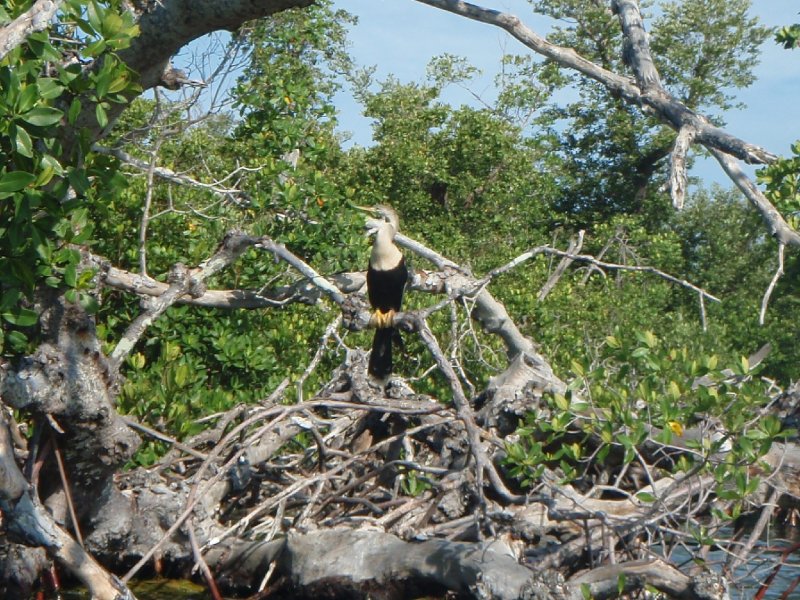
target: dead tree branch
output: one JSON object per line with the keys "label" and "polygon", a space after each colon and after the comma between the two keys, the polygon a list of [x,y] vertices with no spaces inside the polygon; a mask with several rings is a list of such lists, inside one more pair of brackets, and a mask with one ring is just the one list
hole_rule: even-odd
{"label": "dead tree branch", "polygon": [[30,34],[46,29],[62,3],[62,0],[37,0],[30,8],[0,30],[0,61],[15,48],[24,42]]}
{"label": "dead tree branch", "polygon": [[739,169],[732,156],[750,164],[770,164],[777,156],[757,146],[744,141],[711,124],[708,119],[688,108],[663,88],[653,63],[637,3],[633,0],[621,0],[615,3],[625,35],[629,58],[636,75],[636,83],[629,78],[609,71],[582,57],[573,50],[550,43],[525,25],[514,15],[488,9],[459,0],[416,0],[422,3],[468,18],[502,28],[529,48],[563,66],[574,70],[600,83],[632,104],[645,108],[679,133],[673,160],[673,200],[677,206],[682,204],[682,196],[681,153],[692,138],[706,147],[721,164],[726,173],[757,209],[773,235],[779,242],[793,246],[800,246],[800,235],[789,226],[775,208],[749,179]]}

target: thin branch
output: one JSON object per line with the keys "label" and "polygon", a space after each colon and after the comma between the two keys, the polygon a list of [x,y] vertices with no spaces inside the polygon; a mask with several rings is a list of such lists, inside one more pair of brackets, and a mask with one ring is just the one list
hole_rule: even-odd
{"label": "thin branch", "polygon": [[761,538],[764,531],[771,520],[781,493],[775,488],[770,486],[770,491],[762,507],[761,513],[755,525],[750,532],[747,542],[729,556],[726,565],[730,572],[735,572],[739,566],[745,563],[748,559],[748,555],[755,545]]}
{"label": "thin branch", "polygon": [[153,180],[157,159],[157,155],[162,143],[162,138],[158,138],[151,153],[150,159],[146,173],[146,190],[139,231],[139,270],[142,275],[147,275],[147,233],[150,216],[154,187]]}
{"label": "thin branch", "polygon": [[72,525],[76,540],[81,547],[85,547],[79,521],[75,510],[75,506],[69,481],[67,475],[62,453],[58,441],[57,437],[53,434],[53,453],[56,459],[58,469]]}
{"label": "thin branch", "polygon": [[784,258],[785,244],[779,242],[778,247],[778,266],[763,297],[761,307],[759,318],[759,324],[764,325],[766,311],[771,296],[778,281],[784,275]]}
{"label": "thin branch", "polygon": [[580,229],[577,239],[572,238],[566,252],[569,256],[562,257],[561,261],[538,294],[537,299],[540,302],[544,300],[554,288],[574,259],[569,257],[580,253],[583,245],[585,231]]}
{"label": "thin branch", "polygon": [[692,126],[685,126],[680,129],[676,137],[670,159],[670,189],[673,205],[677,211],[683,209],[687,185],[687,156],[691,145],[694,141],[697,132]]}
{"label": "thin branch", "polygon": [[495,491],[508,502],[519,502],[524,501],[525,497],[514,494],[508,490],[482,446],[480,429],[475,422],[474,415],[455,371],[443,353],[435,337],[426,322],[421,318],[416,321],[416,327],[422,340],[428,348],[442,373],[447,379],[453,394],[453,403],[459,418],[464,425],[467,435],[471,452],[476,464],[477,491],[483,503],[482,474],[486,473]]}
{"label": "thin branch", "polygon": [[155,439],[168,443],[177,449],[183,452],[201,460],[205,460],[208,456],[180,442],[174,438],[168,435],[142,424],[135,420],[127,416],[121,416],[122,421],[128,426],[138,430]]}
{"label": "thin branch", "polygon": [[144,173],[152,172],[153,175],[167,182],[210,192],[236,204],[241,204],[244,195],[242,191],[234,187],[225,187],[225,182],[241,174],[260,171],[263,167],[238,167],[220,179],[215,180],[211,183],[204,183],[188,176],[174,171],[166,167],[155,166],[130,154],[119,148],[108,148],[94,143],[92,150],[100,154],[114,156],[122,162]]}
{"label": "thin branch", "polygon": [[233,232],[228,234],[215,254],[195,269],[190,270],[180,263],[174,266],[170,276],[170,287],[161,295],[152,301],[151,306],[131,323],[111,354],[110,359],[112,370],[117,372],[122,361],[132,350],[139,339],[153,322],[184,295],[201,295],[205,292],[204,281],[230,264],[258,240],[237,232]]}
{"label": "thin branch", "polygon": [[[194,481],[203,483],[202,487],[199,483],[193,486],[186,499],[183,512],[177,517],[175,521],[162,536],[123,577],[122,581],[127,582],[149,561],[158,550],[183,524],[192,514],[196,504],[202,496],[202,492],[207,491],[217,478],[225,477],[227,470],[219,469],[214,477],[206,481],[202,481],[202,477],[211,466],[213,460],[217,458],[227,447],[229,441],[236,438],[239,434],[253,423],[263,418],[260,413],[256,413],[231,430],[212,450],[194,475]],[[268,401],[277,401],[284,393],[288,385],[288,379],[284,379],[272,393]],[[230,460],[236,460],[236,455]]]}
{"label": "thin branch", "polygon": [[720,299],[686,280],[678,278],[651,266],[629,265],[624,265],[602,261],[590,255],[575,255],[546,246],[538,246],[520,255],[504,265],[492,270],[485,276],[484,280],[491,280],[509,271],[540,254],[554,255],[568,258],[575,261],[585,262],[597,267],[613,270],[649,273],[653,274],[670,282],[686,288],[696,293],[703,298],[719,303]]}
{"label": "thin branch", "polygon": [[191,547],[195,558],[196,565],[199,565],[201,571],[207,583],[213,600],[223,600],[223,599],[210,568],[202,556],[202,552],[196,538],[193,523],[190,522],[187,527],[189,535]]}
{"label": "thin branch", "polygon": [[279,258],[286,262],[294,268],[338,305],[344,304],[345,298],[338,288],[327,279],[319,274],[311,267],[301,259],[292,253],[282,244],[278,243],[267,237],[257,240],[256,247],[269,251]]}

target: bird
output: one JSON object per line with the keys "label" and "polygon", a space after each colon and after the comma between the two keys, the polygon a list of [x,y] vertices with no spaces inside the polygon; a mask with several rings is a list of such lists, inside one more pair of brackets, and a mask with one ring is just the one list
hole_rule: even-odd
{"label": "bird", "polygon": [[374,313],[371,320],[376,328],[368,365],[368,373],[378,381],[386,381],[391,374],[393,369],[392,344],[397,331],[393,325],[395,314],[400,311],[405,287],[408,277],[408,271],[404,257],[393,241],[399,229],[399,219],[396,211],[387,205],[379,205],[371,208],[358,207],[375,214],[381,218],[370,222],[375,232],[367,273],[367,288],[369,301]]}

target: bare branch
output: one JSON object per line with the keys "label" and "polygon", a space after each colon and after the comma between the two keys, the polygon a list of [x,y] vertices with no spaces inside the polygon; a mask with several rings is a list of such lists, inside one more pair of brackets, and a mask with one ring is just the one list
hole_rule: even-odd
{"label": "bare branch", "polygon": [[669,181],[671,197],[676,210],[681,210],[684,205],[687,183],[687,166],[686,161],[689,149],[696,136],[696,130],[690,126],[685,126],[680,129],[676,138],[670,158],[670,176]]}
{"label": "bare branch", "polygon": [[190,270],[181,264],[175,265],[171,274],[169,288],[153,302],[149,308],[132,322],[110,356],[111,367],[117,372],[122,361],[132,350],[136,343],[152,322],[185,295],[200,296],[205,293],[204,281],[230,264],[258,240],[237,232],[232,232],[226,236],[217,252],[197,268]]}
{"label": "bare branch", "polygon": [[108,148],[95,143],[91,149],[98,153],[115,157],[124,163],[135,168],[140,171],[147,174],[151,172],[155,176],[167,182],[210,192],[224,199],[237,204],[241,203],[243,192],[235,187],[226,187],[225,182],[243,172],[258,172],[263,167],[238,167],[222,178],[209,183],[204,183],[186,175],[174,171],[168,168],[158,166],[140,159],[126,152],[120,148]]}
{"label": "bare branch", "polygon": [[784,255],[785,245],[779,242],[778,247],[778,266],[774,275],[763,297],[759,318],[759,324],[763,325],[765,320],[765,316],[769,300],[779,279],[784,275]]}
{"label": "bare branch", "polygon": [[33,6],[0,30],[0,61],[10,52],[25,41],[30,34],[43,30],[48,27],[50,21],[64,0],[37,0]]}
{"label": "bare branch", "polygon": [[504,484],[491,461],[483,448],[481,438],[480,429],[475,422],[474,415],[455,371],[443,353],[435,337],[426,323],[423,319],[419,319],[415,324],[422,340],[426,345],[433,356],[440,370],[447,379],[453,394],[453,401],[459,418],[465,426],[471,452],[476,463],[478,492],[483,502],[482,477],[483,471],[487,474],[492,485],[496,492],[509,502],[521,502],[525,497],[511,493]]}
{"label": "bare branch", "polygon": [[545,299],[556,285],[574,259],[570,256],[580,253],[583,243],[585,231],[581,229],[578,234],[578,238],[571,240],[566,252],[568,256],[564,256],[555,270],[548,279],[537,295],[537,300],[541,302]]}
{"label": "bare branch", "polygon": [[[588,595],[593,598],[610,598],[641,589],[643,581],[671,597],[689,600],[721,600],[727,597],[727,592],[723,583],[719,577],[704,575],[694,578],[687,576],[660,559],[643,561],[633,561],[618,565],[608,565],[585,572],[569,580],[569,585],[579,589],[584,585],[588,588]],[[697,585],[697,579],[709,579],[706,586]],[[617,587],[624,581],[622,590]]]}
{"label": "bare branch", "polygon": [[629,46],[623,52],[623,56],[626,61],[633,69],[639,87],[645,95],[653,89],[662,89],[660,78],[651,55],[644,25],[637,3],[632,0],[612,0],[612,8],[619,16],[620,23]]}
{"label": "bare branch", "polygon": [[151,216],[150,211],[152,204],[154,188],[153,179],[156,166],[157,156],[163,139],[159,138],[154,145],[146,173],[146,188],[145,199],[140,222],[139,237],[139,270],[142,275],[147,275],[147,233],[149,221]]}
{"label": "bare branch", "polygon": [[629,265],[624,265],[606,262],[589,255],[575,255],[546,246],[538,246],[520,255],[508,263],[489,272],[483,279],[487,281],[505,273],[540,254],[554,255],[564,257],[574,261],[585,262],[597,267],[613,270],[650,273],[668,281],[686,288],[696,293],[703,298],[719,303],[720,299],[686,280],[678,278],[651,266]]}
{"label": "bare branch", "polygon": [[737,157],[748,163],[763,164],[774,161],[776,157],[762,148],[746,142],[710,124],[708,120],[691,110],[662,89],[654,89],[652,84],[645,94],[631,79],[609,71],[579,55],[574,49],[555,45],[540,36],[528,27],[517,16],[485,8],[460,0],[415,0],[422,3],[468,18],[502,28],[527,47],[565,67],[573,69],[605,86],[611,91],[621,95],[626,101],[639,106],[647,106],[664,122],[679,131],[682,127],[691,126],[697,130],[697,141]]}
{"label": "bare branch", "polygon": [[800,246],[800,235],[787,223],[779,212],[740,168],[736,161],[726,154],[715,149],[709,148],[711,153],[721,165],[727,174],[761,215],[763,220],[767,223],[771,234],[781,243],[796,247]]}
{"label": "bare branch", "polygon": [[342,305],[345,299],[340,290],[327,279],[319,274],[311,267],[291,252],[282,244],[276,242],[269,238],[265,237],[257,241],[256,247],[266,250],[274,254],[278,258],[282,259],[299,272],[315,286],[325,293],[328,297],[338,305]]}

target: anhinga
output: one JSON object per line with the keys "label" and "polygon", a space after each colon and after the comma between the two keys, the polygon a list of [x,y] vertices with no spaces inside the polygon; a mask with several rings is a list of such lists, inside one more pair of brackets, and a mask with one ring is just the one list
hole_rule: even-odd
{"label": "anhinga", "polygon": [[369,301],[375,312],[373,317],[376,328],[368,368],[369,374],[379,380],[385,380],[392,373],[392,344],[395,333],[393,322],[395,313],[400,311],[404,290],[408,276],[408,272],[403,255],[394,243],[394,239],[399,227],[399,221],[397,213],[390,206],[380,205],[369,211],[379,214],[382,219],[377,225],[375,239],[372,247],[367,274],[367,285]]}

